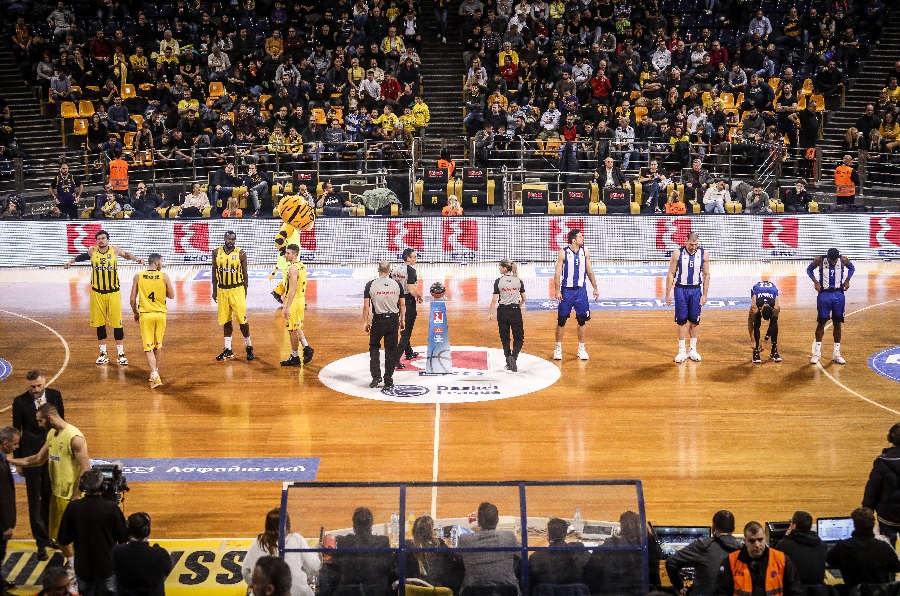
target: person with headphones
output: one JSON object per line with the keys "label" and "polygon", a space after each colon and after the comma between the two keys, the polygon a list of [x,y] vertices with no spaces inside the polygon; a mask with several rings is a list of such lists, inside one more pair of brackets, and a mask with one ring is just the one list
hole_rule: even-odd
{"label": "person with headphones", "polygon": [[73,545],[75,557],[74,568],[79,593],[83,596],[104,596],[115,592],[115,586],[112,562],[112,550],[114,546],[126,540],[124,515],[115,503],[102,497],[105,479],[99,470],[91,469],[81,475],[78,490],[84,494],[83,498],[72,501],[65,509],[60,524],[58,540],[61,545]]}
{"label": "person with headphones", "polygon": [[135,512],[128,517],[126,531],[129,541],[112,548],[112,561],[116,586],[118,596],[164,596],[166,579],[172,570],[172,560],[168,551],[157,544],[151,546],[148,539],[151,532],[151,520],[149,514],[142,512]]}

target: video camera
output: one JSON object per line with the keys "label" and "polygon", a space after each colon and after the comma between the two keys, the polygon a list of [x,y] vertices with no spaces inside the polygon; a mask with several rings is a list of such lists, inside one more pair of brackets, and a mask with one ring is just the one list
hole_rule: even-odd
{"label": "video camera", "polygon": [[102,487],[101,494],[103,498],[118,504],[124,501],[124,493],[130,490],[123,472],[122,464],[119,462],[109,464],[96,464],[92,466],[92,470],[100,472],[104,480]]}

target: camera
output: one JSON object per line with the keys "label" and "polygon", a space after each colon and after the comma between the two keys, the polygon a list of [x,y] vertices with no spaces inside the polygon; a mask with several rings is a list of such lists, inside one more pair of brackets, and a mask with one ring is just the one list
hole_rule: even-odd
{"label": "camera", "polygon": [[118,504],[124,501],[124,493],[130,490],[127,484],[127,480],[123,474],[122,464],[119,462],[111,464],[97,464],[92,466],[92,470],[100,472],[103,477],[103,483],[101,491],[102,498]]}

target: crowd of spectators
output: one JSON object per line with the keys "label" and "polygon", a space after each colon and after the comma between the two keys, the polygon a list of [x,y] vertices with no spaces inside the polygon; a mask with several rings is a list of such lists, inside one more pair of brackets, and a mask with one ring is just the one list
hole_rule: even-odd
{"label": "crowd of spectators", "polygon": [[[822,111],[839,106],[848,80],[856,75],[869,46],[879,37],[887,9],[882,0],[785,2],[770,0],[751,5],[737,0],[653,0],[572,2],[536,0],[463,0],[460,9],[466,76],[464,128],[474,139],[476,159],[486,164],[489,157],[510,149],[501,166],[520,156],[546,155],[550,145],[561,170],[594,169],[610,155],[626,170],[648,165],[655,158],[669,173],[688,168],[695,157],[719,172],[727,160],[758,168],[772,150],[789,145],[787,164],[799,175],[811,179],[811,150],[819,139]],[[898,88],[886,82],[888,97]]]}
{"label": "crowd of spectators", "polygon": [[881,82],[883,87],[877,99],[866,105],[864,111],[857,119],[854,125],[848,129],[842,143],[843,152],[852,156],[864,158],[867,165],[866,169],[868,180],[875,182],[888,183],[896,180],[896,174],[891,174],[892,166],[900,162],[895,155],[895,149],[900,146],[900,125],[897,120],[900,115],[900,87],[897,82],[900,78],[900,61],[897,61]]}
{"label": "crowd of spectators", "polygon": [[97,4],[78,0],[73,6],[61,1],[52,6],[14,1],[5,8],[10,21],[7,31],[22,76],[59,110],[63,102],[92,102],[89,113],[79,105],[79,115],[88,119],[84,141],[87,151],[112,155],[117,148],[137,164],[153,162],[163,170],[221,166],[238,155],[270,171],[294,169],[304,162],[337,159],[349,170],[371,169],[367,161],[374,158],[381,169],[386,161],[400,159],[415,134],[421,134],[431,117],[420,86],[421,8],[418,0],[381,0],[309,2],[273,0],[203,1],[132,5],[124,3]]}

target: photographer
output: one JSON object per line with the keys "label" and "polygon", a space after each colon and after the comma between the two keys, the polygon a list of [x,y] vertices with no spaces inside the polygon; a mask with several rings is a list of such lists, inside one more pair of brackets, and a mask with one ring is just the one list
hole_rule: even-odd
{"label": "photographer", "polygon": [[59,531],[58,540],[61,545],[73,545],[75,556],[75,573],[79,591],[82,596],[105,596],[115,591],[112,561],[112,550],[114,546],[126,540],[124,516],[118,506],[113,502],[102,497],[106,482],[100,470],[92,469],[82,473],[79,489],[84,492],[84,498],[72,501],[63,514]]}
{"label": "photographer", "polygon": [[118,596],[163,596],[165,592],[164,582],[172,570],[172,560],[168,552],[157,544],[151,546],[148,539],[151,531],[151,520],[148,514],[140,511],[130,515],[127,522],[128,543],[114,546],[112,553],[112,559]]}

